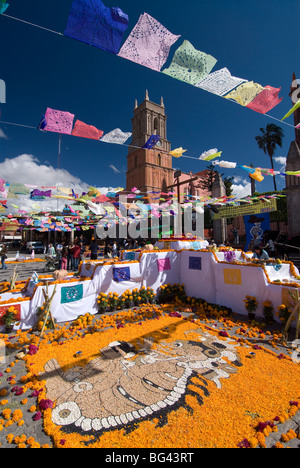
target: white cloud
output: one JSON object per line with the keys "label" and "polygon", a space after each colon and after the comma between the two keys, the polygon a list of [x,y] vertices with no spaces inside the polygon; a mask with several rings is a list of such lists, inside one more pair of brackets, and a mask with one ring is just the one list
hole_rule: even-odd
{"label": "white cloud", "polygon": [[[29,154],[23,154],[11,159],[5,159],[0,165],[0,177],[10,184],[17,183],[26,184],[36,186],[40,190],[44,190],[40,187],[54,187],[59,186],[73,189],[75,193],[81,194],[83,192],[87,192],[91,184],[82,181],[77,177],[65,170],[61,169],[56,169],[50,165],[41,164],[37,158]],[[65,204],[72,203],[62,199],[47,199],[40,201],[30,200],[29,196],[22,196],[20,194],[18,199],[8,199],[8,209],[7,213],[15,213],[19,210],[11,206],[13,204],[19,207],[19,209],[27,211],[34,211],[36,204],[40,207],[41,211],[61,211]],[[113,187],[97,187],[100,192],[105,194],[109,191],[114,191]],[[55,189],[53,194],[57,193]]]}
{"label": "white cloud", "polygon": [[1,138],[4,139],[8,139],[7,135],[6,135],[2,129],[0,127],[0,140]]}
{"label": "white cloud", "polygon": [[109,167],[113,170],[115,174],[117,174],[121,173],[121,171],[117,169],[114,165],[109,165]]}
{"label": "white cloud", "polygon": [[282,165],[284,165],[285,167],[287,158],[282,156],[277,156],[279,157],[274,157],[274,161],[279,164]]}
{"label": "white cloud", "polygon": [[243,198],[248,196],[251,195],[251,183],[247,181],[243,180],[242,181],[243,183],[238,184],[238,183],[232,185],[233,195],[238,198]]}
{"label": "white cloud", "polygon": [[58,183],[62,186],[67,186],[72,185],[80,187],[84,185],[88,188],[88,185],[83,183],[80,179],[74,176],[67,171],[60,169],[56,169],[51,166],[47,166],[39,163],[39,160],[32,155],[28,154],[23,154],[11,159],[5,159],[4,162],[0,163],[0,171],[1,177],[10,183],[19,183],[43,186],[54,186]]}
{"label": "white cloud", "polygon": [[280,172],[285,172],[286,170],[286,166],[287,158],[282,156],[277,156],[279,157],[274,157],[274,161],[280,165],[280,169],[279,167]]}

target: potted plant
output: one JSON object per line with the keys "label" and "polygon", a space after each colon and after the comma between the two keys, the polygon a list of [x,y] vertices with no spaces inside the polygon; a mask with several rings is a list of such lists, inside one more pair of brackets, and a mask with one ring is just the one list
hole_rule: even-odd
{"label": "potted plant", "polygon": [[18,317],[18,311],[13,307],[15,306],[10,306],[6,311],[3,317],[3,322],[5,326],[6,332],[6,333],[10,333],[13,331],[14,325],[17,321],[18,320],[17,315]]}
{"label": "potted plant", "polygon": [[111,291],[108,295],[108,303],[112,312],[116,311],[119,304],[119,295],[117,293],[113,293]]}
{"label": "potted plant", "polygon": [[246,294],[246,298],[244,299],[245,307],[246,311],[247,309],[249,321],[250,320],[255,320],[256,313],[255,315],[255,313],[258,306],[258,303],[255,297],[247,295]]}
{"label": "potted plant", "polygon": [[130,290],[126,290],[120,297],[120,300],[121,308],[126,309],[131,309],[133,306],[133,296],[131,291]]}
{"label": "potted plant", "polygon": [[158,300],[160,304],[164,304],[172,301],[173,293],[172,295],[171,285],[169,284],[165,284],[167,285],[162,285],[159,290],[158,299]]}
{"label": "potted plant", "polygon": [[278,306],[278,311],[276,315],[278,316],[283,325],[283,327],[285,327],[291,315],[292,311],[289,307],[284,304],[280,304],[282,305]]}
{"label": "potted plant", "polygon": [[105,313],[109,306],[109,302],[108,297],[105,293],[100,293],[98,297],[97,302],[99,313]]}
{"label": "potted plant", "polygon": [[147,303],[153,304],[155,299],[155,294],[153,289],[149,287],[148,288],[142,291],[142,295],[144,295]]}
{"label": "potted plant", "polygon": [[273,315],[274,309],[273,305],[271,301],[265,301],[263,304],[263,314],[266,322],[269,323],[273,322],[274,319]]}
{"label": "potted plant", "polygon": [[135,306],[139,306],[143,302],[142,299],[140,292],[138,289],[133,289],[131,294],[133,298],[134,307]]}

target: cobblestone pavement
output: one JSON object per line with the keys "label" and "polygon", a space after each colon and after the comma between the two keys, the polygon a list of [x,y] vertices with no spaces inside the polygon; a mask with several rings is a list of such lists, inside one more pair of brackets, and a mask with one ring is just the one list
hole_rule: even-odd
{"label": "cobblestone pavement", "polygon": [[[16,444],[7,442],[7,435],[12,434],[17,437],[25,434],[27,438],[32,437],[42,446],[47,444],[52,448],[52,443],[49,437],[46,436],[43,430],[43,424],[42,420],[36,421],[33,420],[33,414],[28,410],[34,405],[36,405],[36,398],[30,395],[30,391],[27,391],[25,395],[16,395],[11,392],[12,387],[8,381],[13,374],[15,377],[15,386],[21,385],[20,378],[26,373],[24,364],[22,360],[16,360],[16,351],[8,350],[5,365],[0,368],[0,374],[2,370],[2,377],[0,377],[0,390],[7,389],[8,393],[4,398],[9,402],[4,406],[0,406],[0,421],[1,419],[1,413],[5,408],[9,408],[12,412],[16,409],[22,409],[24,424],[19,428],[16,423],[9,427],[3,429],[0,433],[0,438],[1,448],[16,448]],[[267,444],[267,448],[273,448],[277,441],[278,443],[282,434],[286,434],[289,429],[293,429],[297,433],[299,433],[300,425],[300,410],[294,417],[283,424],[278,424],[278,432],[271,434],[266,440]],[[300,448],[300,439],[294,439],[282,445],[287,448]],[[277,353],[288,353],[288,347],[280,346],[274,351]],[[274,350],[268,343],[268,337],[263,342],[255,344],[260,344],[267,348]],[[222,331],[222,324],[216,321],[216,326],[218,330]],[[226,329],[228,333],[234,335],[235,327],[230,330]],[[29,399],[27,403],[22,405],[21,402],[24,398]],[[10,367],[11,373],[7,374],[6,371],[7,367]],[[11,342],[14,342],[13,335],[10,335]],[[95,319],[100,318],[96,314]],[[237,318],[241,320],[241,315]],[[274,328],[278,327],[278,323]]]}
{"label": "cobblestone pavement", "polygon": [[[14,271],[15,267],[17,268],[18,277],[17,280],[18,281],[24,280],[30,278],[34,271],[41,275],[50,273],[54,270],[44,272],[46,262],[30,262],[28,263],[21,263],[7,264],[7,269],[2,270],[0,266],[0,281],[9,281]],[[36,258],[45,259],[45,255],[36,255]],[[15,255],[10,252],[9,259]],[[29,257],[27,253],[25,257]]]}

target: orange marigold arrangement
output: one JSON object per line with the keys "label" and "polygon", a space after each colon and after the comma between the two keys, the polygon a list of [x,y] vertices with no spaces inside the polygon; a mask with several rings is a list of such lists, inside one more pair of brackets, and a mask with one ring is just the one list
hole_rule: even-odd
{"label": "orange marigold arrangement", "polygon": [[[15,349],[26,346],[30,352],[23,358],[27,366],[27,374],[20,379],[22,387],[14,387],[14,392],[23,395],[29,388],[38,401],[28,408],[35,420],[42,419],[46,433],[51,436],[55,447],[67,448],[72,447],[147,447],[151,440],[153,446],[181,447],[187,439],[181,434],[188,434],[190,447],[209,446],[253,448],[258,446],[265,447],[268,436],[277,430],[277,425],[292,417],[299,409],[298,400],[300,396],[295,391],[300,385],[300,374],[294,373],[295,363],[286,356],[281,356],[251,342],[246,338],[262,338],[263,334],[257,325],[242,324],[236,331],[237,337],[230,337],[243,364],[234,376],[223,381],[220,389],[211,382],[206,382],[210,397],[203,393],[201,406],[191,394],[185,397],[193,411],[192,415],[181,406],[169,415],[168,425],[160,428],[148,421],[143,422],[125,437],[121,430],[110,431],[100,437],[80,434],[66,434],[52,420],[52,412],[56,404],[47,398],[46,382],[38,377],[44,370],[45,362],[55,358],[65,370],[70,370],[79,365],[84,367],[98,354],[100,349],[115,341],[137,344],[142,336],[153,338],[154,348],[163,341],[167,342],[187,340],[197,329],[220,340],[229,340],[227,330],[236,325],[228,309],[196,298],[187,298],[181,285],[167,285],[166,289],[176,293],[177,302],[158,304],[144,304],[139,308],[118,312],[113,315],[102,315],[97,319],[88,313],[68,325],[57,326],[55,330],[48,331],[42,339],[27,332],[17,331],[17,343],[6,341],[9,346]],[[23,425],[23,415],[21,411],[13,412],[9,409],[3,409],[1,426]],[[20,448],[41,446],[32,438],[9,434],[7,440]],[[146,294],[145,290],[138,290],[137,297]],[[29,402],[28,398],[21,401],[24,406]],[[179,310],[192,314],[182,316]],[[193,380],[189,385],[194,389]],[[216,328],[216,318],[220,323]],[[272,372],[272,380],[267,376]],[[263,368],[264,372],[257,371]]]}

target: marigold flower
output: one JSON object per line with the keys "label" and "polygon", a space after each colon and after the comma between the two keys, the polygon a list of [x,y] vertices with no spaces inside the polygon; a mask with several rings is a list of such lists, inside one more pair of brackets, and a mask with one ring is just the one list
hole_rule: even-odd
{"label": "marigold flower", "polygon": [[11,411],[10,409],[6,409],[2,411],[2,417],[6,420],[10,419],[11,415]]}
{"label": "marigold flower", "polygon": [[8,443],[10,444],[12,443],[14,439],[14,435],[12,434],[8,434],[6,437]]}

